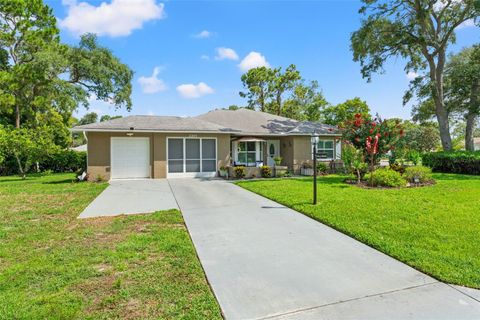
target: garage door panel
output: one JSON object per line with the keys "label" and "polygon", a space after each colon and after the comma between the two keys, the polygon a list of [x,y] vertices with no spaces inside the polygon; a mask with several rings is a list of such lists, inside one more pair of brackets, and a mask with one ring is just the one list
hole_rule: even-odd
{"label": "garage door panel", "polygon": [[111,139],[111,173],[113,179],[130,178],[150,178],[150,142],[149,138],[139,138],[135,137],[129,138],[120,138],[115,137]]}

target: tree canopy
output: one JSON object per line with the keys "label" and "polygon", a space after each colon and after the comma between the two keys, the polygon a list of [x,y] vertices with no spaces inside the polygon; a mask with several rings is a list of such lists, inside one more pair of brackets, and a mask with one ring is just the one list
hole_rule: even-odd
{"label": "tree canopy", "polygon": [[247,99],[247,108],[300,120],[318,121],[320,118],[320,109],[326,106],[327,103],[320,89],[317,81],[306,82],[301,76],[295,65],[292,64],[285,69],[279,68],[272,69],[265,67],[260,67],[251,69],[241,77],[245,91],[240,92],[240,96]]}
{"label": "tree canopy", "polygon": [[425,70],[430,80],[430,89],[441,136],[442,145],[445,150],[450,150],[452,146],[449,128],[448,114],[444,101],[444,87],[443,74],[446,61],[446,53],[449,45],[455,41],[455,29],[464,22],[478,17],[479,9],[474,6],[474,0],[453,1],[449,0],[363,0],[364,4],[359,12],[364,15],[360,29],[353,33],[351,39],[351,44],[354,60],[360,62],[362,75],[370,81],[373,73],[383,72],[383,66],[387,60],[393,57],[400,57],[406,59],[405,71],[420,71]]}
{"label": "tree canopy", "polygon": [[347,100],[344,102],[339,104],[326,107],[321,111],[321,116],[322,122],[328,124],[337,126],[343,124],[347,121],[354,119],[356,114],[360,114],[364,118],[371,118],[370,109],[366,102],[367,101],[362,101],[359,97],[355,97],[355,98]]}

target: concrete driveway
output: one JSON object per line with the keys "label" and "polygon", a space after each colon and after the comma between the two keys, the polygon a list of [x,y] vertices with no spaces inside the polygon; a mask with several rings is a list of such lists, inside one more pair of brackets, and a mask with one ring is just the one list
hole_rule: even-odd
{"label": "concrete driveway", "polygon": [[290,209],[227,182],[217,180],[171,179],[169,181],[181,210],[208,279],[227,319],[459,319],[480,319],[480,302],[450,286],[439,282],[347,236]]}
{"label": "concrete driveway", "polygon": [[92,202],[88,205],[78,218],[86,218],[106,216],[114,216],[124,214],[130,214],[149,213],[162,210],[174,209],[178,209],[178,207],[167,180],[165,179],[141,179],[137,180],[112,180],[107,188]]}

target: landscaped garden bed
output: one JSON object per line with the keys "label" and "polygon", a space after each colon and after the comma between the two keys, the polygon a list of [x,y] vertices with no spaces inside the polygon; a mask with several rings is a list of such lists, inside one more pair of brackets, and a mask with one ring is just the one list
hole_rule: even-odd
{"label": "landscaped garden bed", "polygon": [[80,212],[106,187],[107,183],[75,183],[75,174],[53,174],[44,176],[29,176],[25,181],[18,177],[0,177],[0,319],[154,319],[222,319],[220,309],[208,285],[180,213],[177,209],[144,215],[123,216],[110,218],[76,219]]}

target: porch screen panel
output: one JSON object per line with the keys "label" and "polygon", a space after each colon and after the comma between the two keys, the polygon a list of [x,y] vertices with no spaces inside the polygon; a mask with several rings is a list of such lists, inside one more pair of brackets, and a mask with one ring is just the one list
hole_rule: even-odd
{"label": "porch screen panel", "polygon": [[216,170],[216,140],[214,139],[202,139],[202,172],[215,172]]}
{"label": "porch screen panel", "polygon": [[186,139],[186,172],[200,172],[200,157],[201,159],[200,150],[200,139]]}
{"label": "porch screen panel", "polygon": [[184,158],[183,149],[184,151],[183,144],[183,139],[168,139],[168,172],[170,173],[174,173],[183,172],[183,164]]}

